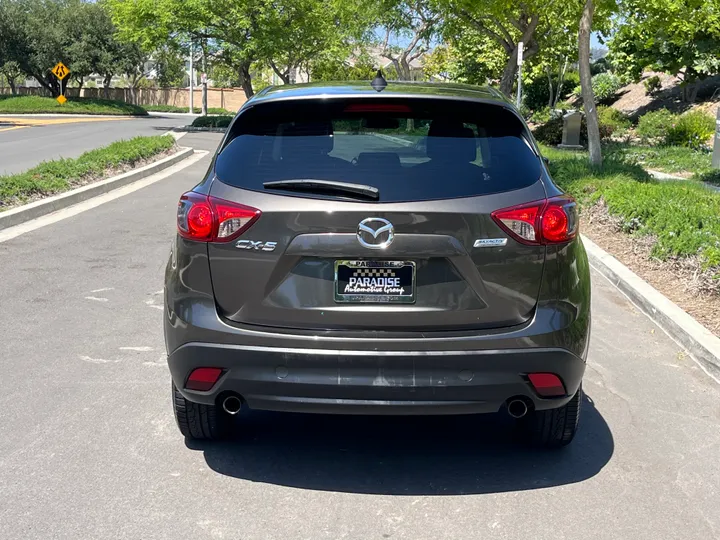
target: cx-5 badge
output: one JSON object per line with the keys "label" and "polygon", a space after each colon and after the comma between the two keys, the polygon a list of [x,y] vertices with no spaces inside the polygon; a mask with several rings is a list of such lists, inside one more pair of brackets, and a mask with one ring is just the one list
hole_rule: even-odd
{"label": "cx-5 badge", "polygon": [[239,240],[236,244],[236,248],[248,250],[259,250],[269,252],[274,251],[277,245],[277,242],[267,242],[259,241],[243,240]]}
{"label": "cx-5 badge", "polygon": [[363,220],[359,223],[357,230],[357,238],[359,243],[364,247],[371,249],[383,249],[388,247],[394,240],[394,227],[388,220],[376,217],[371,217]]}

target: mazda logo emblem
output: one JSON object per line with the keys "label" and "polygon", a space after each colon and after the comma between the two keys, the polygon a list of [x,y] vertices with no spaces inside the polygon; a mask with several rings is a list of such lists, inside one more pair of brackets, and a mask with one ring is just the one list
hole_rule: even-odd
{"label": "mazda logo emblem", "polygon": [[392,224],[385,219],[376,217],[371,217],[363,220],[359,223],[357,231],[357,238],[359,243],[363,246],[370,249],[383,249],[388,247],[394,240],[394,228]]}

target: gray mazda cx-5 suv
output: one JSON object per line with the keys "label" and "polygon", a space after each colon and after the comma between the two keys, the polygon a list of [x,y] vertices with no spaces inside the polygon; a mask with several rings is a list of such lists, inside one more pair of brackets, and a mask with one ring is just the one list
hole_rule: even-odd
{"label": "gray mazda cx-5 suv", "polygon": [[227,131],[203,181],[179,198],[177,231],[166,272],[164,323],[175,415],[182,434],[192,439],[221,437],[241,408],[302,412],[370,414],[453,414],[507,411],[531,442],[555,448],[570,443],[577,429],[590,327],[590,282],[588,261],[578,233],[577,205],[554,184],[532,136],[514,107],[493,89],[449,84],[376,83],[327,83],[270,88],[244,104]]}

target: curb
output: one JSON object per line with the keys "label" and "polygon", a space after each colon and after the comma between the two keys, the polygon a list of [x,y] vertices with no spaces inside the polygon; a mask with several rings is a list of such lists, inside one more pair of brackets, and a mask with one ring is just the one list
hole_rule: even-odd
{"label": "curb", "polygon": [[412,146],[416,144],[415,142],[406,140],[399,137],[396,137],[389,135],[377,133],[372,133],[377,137],[406,146]]}
{"label": "curb", "polygon": [[181,127],[172,128],[172,131],[179,132],[201,132],[224,133],[227,131],[227,128],[209,127],[202,127],[185,126]]}
{"label": "curb", "polygon": [[591,266],[601,273],[644,313],[653,320],[675,341],[687,350],[707,373],[720,382],[720,339],[682,309],[612,256],[583,235],[582,239],[586,249]]}
{"label": "curb", "polygon": [[[654,178],[661,181],[693,181],[693,178],[686,178],[670,174],[652,170],[646,169],[647,173]],[[720,191],[720,186],[713,185],[706,182],[702,182],[707,188],[713,191]]]}
{"label": "curb", "polygon": [[689,178],[685,178],[678,176],[658,171],[656,171],[649,169],[645,170],[654,178],[659,180],[684,181],[690,180]]}
{"label": "curb", "polygon": [[103,114],[81,113],[70,113],[66,114],[60,113],[0,113],[0,117],[17,118],[32,117],[55,118],[83,118],[87,117],[96,118],[150,118],[150,115],[114,114]]}
{"label": "curb", "polygon": [[194,150],[190,148],[182,148],[181,150],[160,160],[137,169],[57,195],[25,205],[0,213],[0,230],[8,228],[62,209],[129,184],[165,169],[183,160],[193,154]]}

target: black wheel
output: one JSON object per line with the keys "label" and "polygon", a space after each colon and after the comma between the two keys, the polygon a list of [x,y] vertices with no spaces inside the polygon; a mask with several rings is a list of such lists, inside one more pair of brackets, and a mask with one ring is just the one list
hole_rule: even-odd
{"label": "black wheel", "polygon": [[225,430],[222,427],[222,418],[218,411],[216,406],[210,405],[199,404],[186,400],[172,383],[173,409],[177,425],[181,432],[186,438],[193,439],[202,439],[209,440],[222,438]]}
{"label": "black wheel", "polygon": [[531,444],[548,448],[558,448],[568,445],[573,439],[577,430],[581,411],[582,397],[582,386],[566,405],[559,408],[540,411],[534,411],[521,420],[521,425]]}

